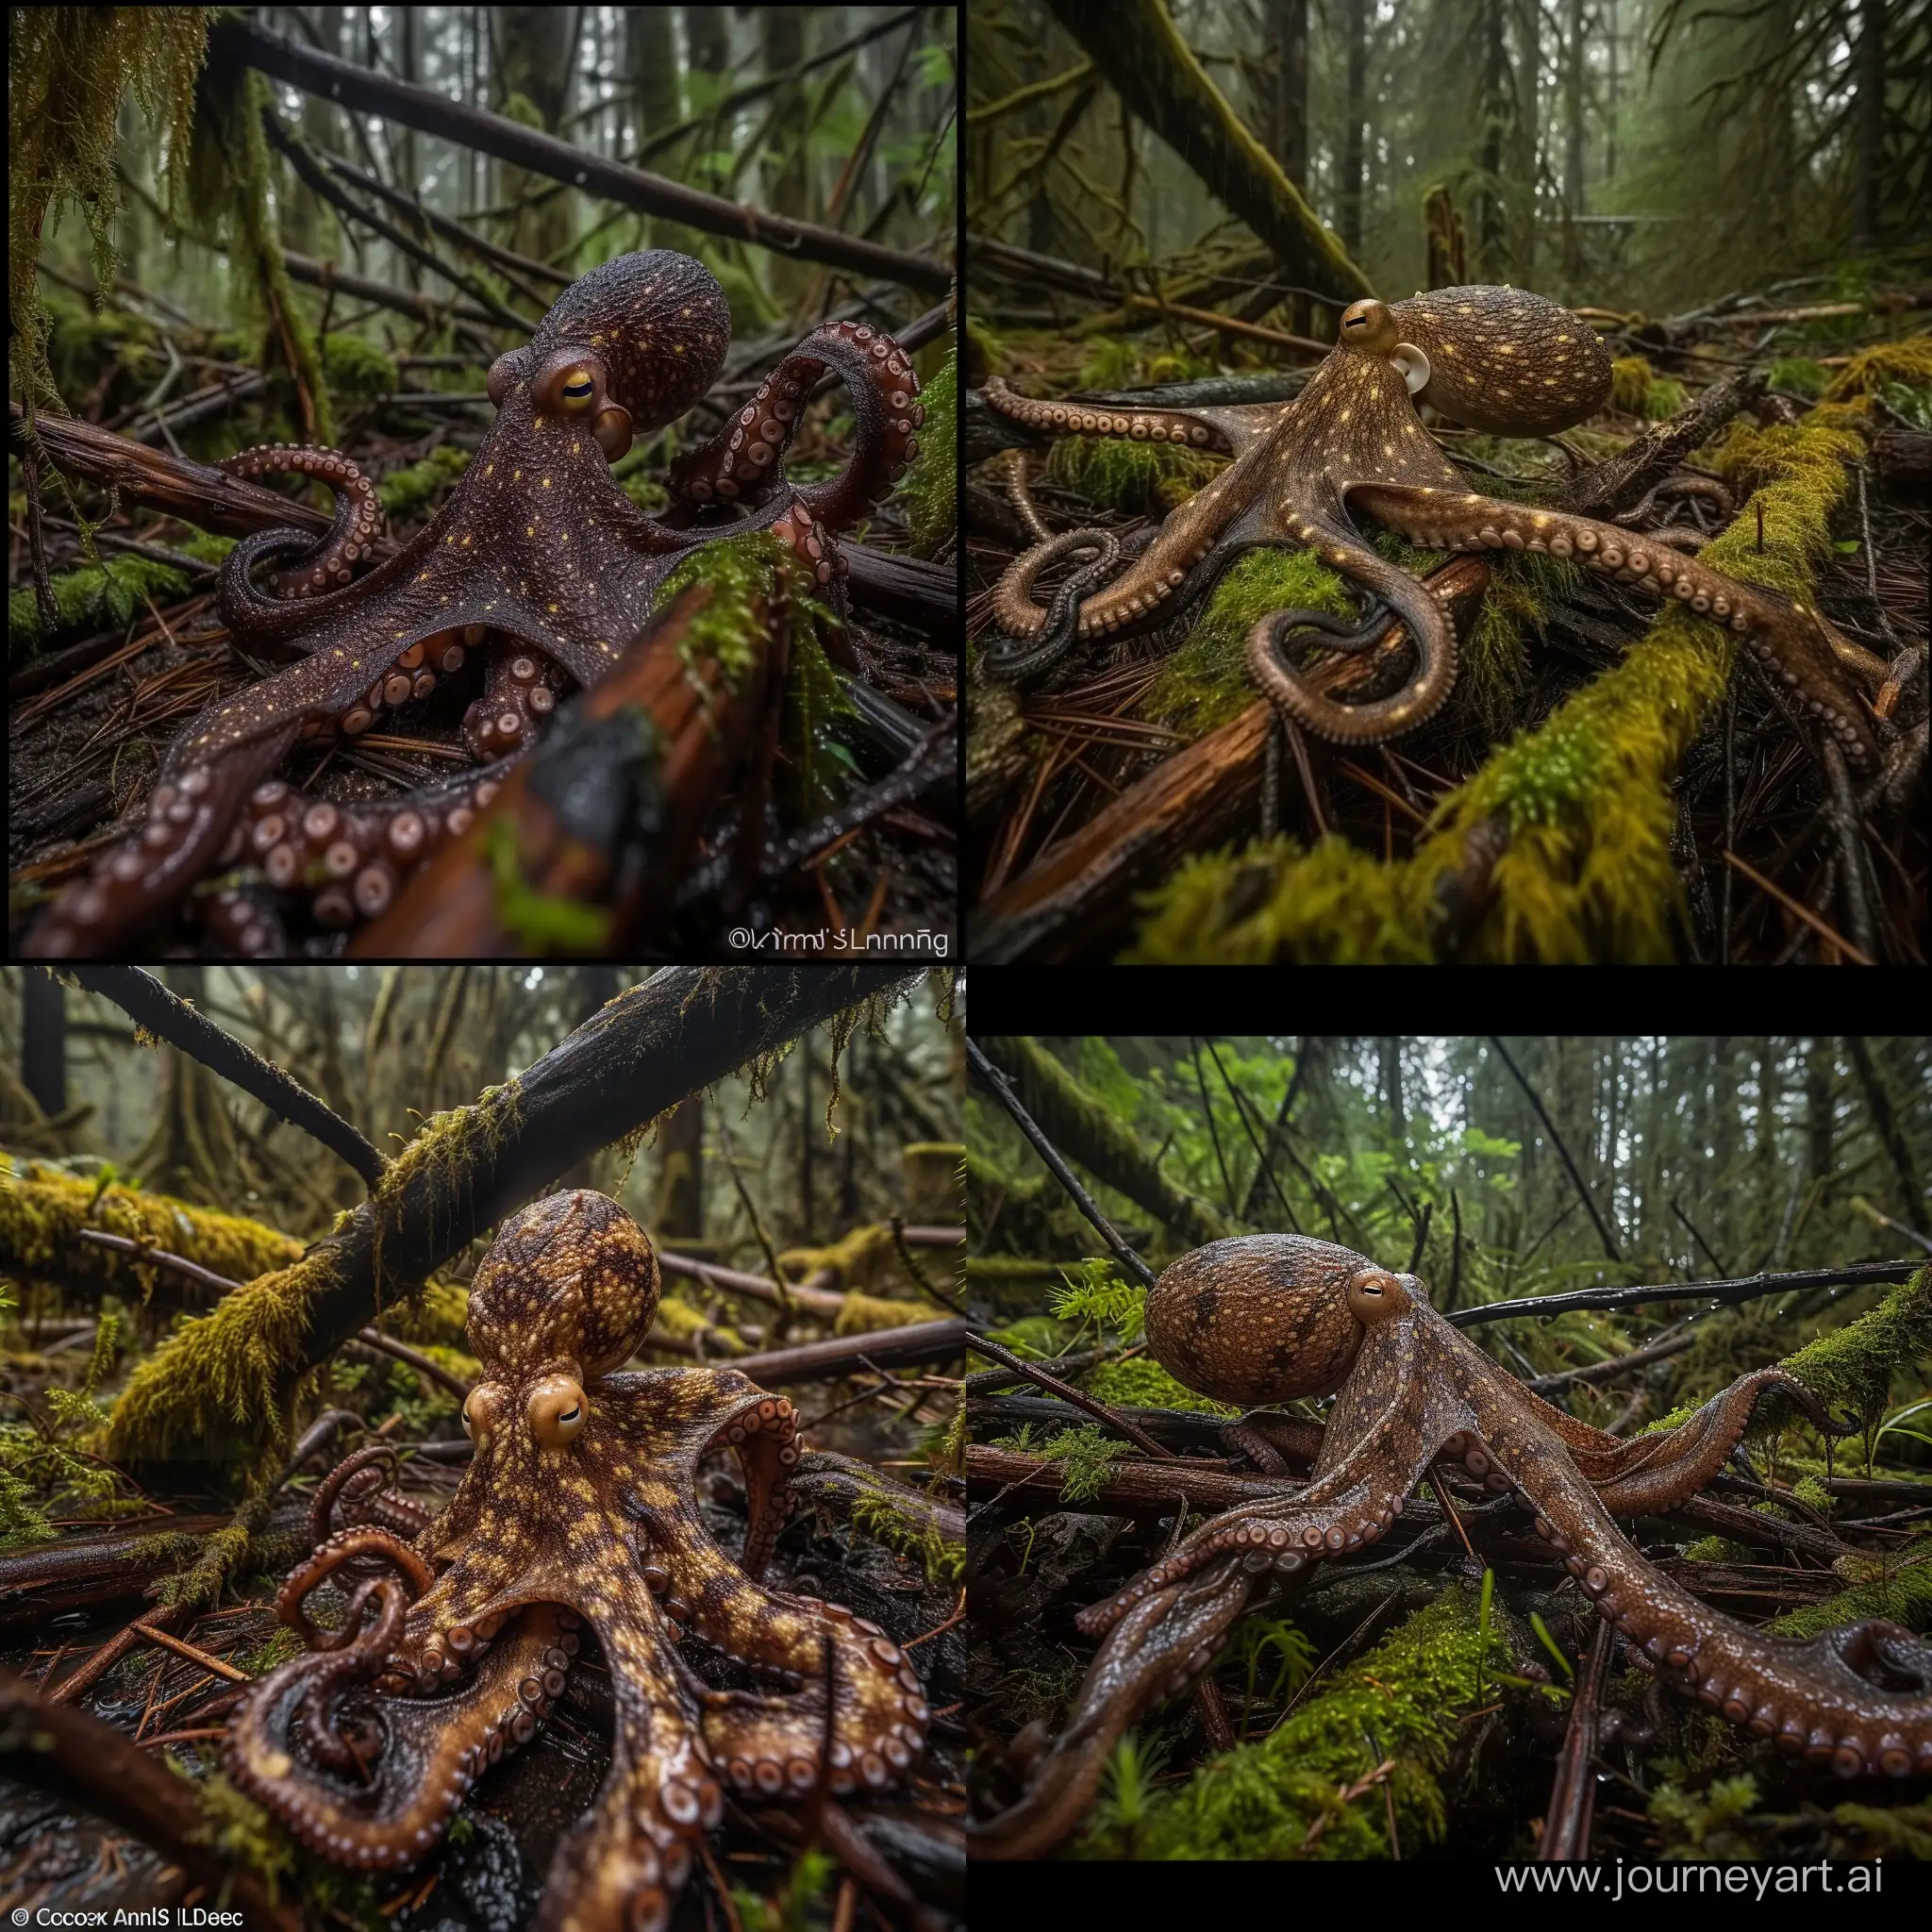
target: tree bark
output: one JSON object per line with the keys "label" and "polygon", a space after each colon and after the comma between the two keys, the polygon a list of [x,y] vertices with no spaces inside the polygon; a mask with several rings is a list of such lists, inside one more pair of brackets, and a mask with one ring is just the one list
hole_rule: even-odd
{"label": "tree bark", "polygon": [[1345,118],[1341,172],[1341,221],[1342,244],[1352,258],[1360,251],[1362,233],[1363,146],[1366,78],[1366,0],[1346,0],[1344,31],[1346,39]]}
{"label": "tree bark", "polygon": [[1202,180],[1211,192],[1277,253],[1285,279],[1304,282],[1344,304],[1374,293],[1370,282],[1280,168],[1232,110],[1181,37],[1160,0],[1047,0],[1055,16],[1090,57],[1130,111],[1149,125]]}
{"label": "tree bark", "polygon": [[1884,132],[1887,58],[1885,28],[1886,0],[1862,0],[1856,59],[1857,92],[1856,116],[1857,172],[1857,242],[1862,247],[1874,248],[1879,242],[1885,174]]}
{"label": "tree bark", "polygon": [[67,1107],[65,986],[49,972],[29,967],[23,982],[21,1068],[23,1083],[43,1114],[51,1118],[65,1112]]}

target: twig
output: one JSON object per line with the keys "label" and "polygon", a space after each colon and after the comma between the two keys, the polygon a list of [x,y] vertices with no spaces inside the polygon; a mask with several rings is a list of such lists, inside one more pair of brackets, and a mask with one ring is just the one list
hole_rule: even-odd
{"label": "twig", "polygon": [[893,1215],[891,1222],[896,1251],[902,1265],[915,1285],[931,1299],[957,1314],[964,1314],[964,1308],[927,1279],[913,1256],[905,1237],[905,1224],[902,1216]]}
{"label": "twig", "polygon": [[1004,1074],[991,1061],[970,1036],[965,1044],[970,1067],[990,1089],[1043,1161],[1125,1270],[1144,1286],[1151,1289],[1158,1279],[1153,1271],[1125,1240],[1075,1178],[1064,1160],[1025,1109]]}
{"label": "twig", "polygon": [[76,1230],[77,1240],[127,1254],[138,1260],[166,1268],[214,1291],[219,1295],[225,1295],[241,1285],[184,1257],[163,1250],[155,1249],[141,1241],[99,1229],[84,1227]]}
{"label": "twig", "polygon": [[971,1341],[972,1352],[987,1356],[1098,1420],[1162,1461],[1181,1459],[1140,1427],[1122,1417],[1104,1403],[1034,1365],[1024,1361],[1000,1345],[976,1333]]}
{"label": "twig", "polygon": [[1557,1770],[1537,1857],[1541,1861],[1589,1858],[1595,1780],[1591,1767],[1596,1752],[1603,1704],[1616,1632],[1608,1619],[1599,1619],[1571,1704],[1569,1723]]}
{"label": "twig", "polygon": [[373,1191],[378,1184],[387,1163],[366,1137],[287,1074],[197,1012],[146,972],[129,966],[78,966],[68,968],[81,987],[118,1005],[142,1025],[261,1101],[275,1116],[303,1129],[348,1163]]}
{"label": "twig", "polygon": [[356,1340],[365,1346],[394,1357],[434,1381],[455,1396],[459,1404],[466,1402],[471,1391],[471,1387],[415,1349],[382,1334],[372,1326],[365,1326],[358,1330]]}
{"label": "twig", "polygon": [[137,1621],[131,1627],[144,1639],[231,1682],[247,1683],[252,1681],[249,1674],[148,1623]]}
{"label": "twig", "polygon": [[958,1603],[954,1611],[944,1623],[900,1646],[908,1650],[936,1639],[963,1621],[967,1613],[967,1592],[962,1588]]}
{"label": "twig", "polygon": [[1856,964],[1869,966],[1874,963],[1874,959],[1813,911],[1780,888],[1734,852],[1727,849],[1723,854],[1724,860],[1774,898],[1797,918]]}
{"label": "twig", "polygon": [[1675,1355],[1689,1349],[1696,1340],[1694,1332],[1681,1331],[1651,1344],[1601,1362],[1533,1378],[1524,1385],[1538,1394],[1547,1394],[1559,1389],[1581,1383],[1598,1383],[1611,1380],[1628,1371]]}
{"label": "twig", "polygon": [[29,425],[22,440],[25,445],[22,452],[21,468],[25,491],[31,571],[37,613],[43,641],[54,638],[59,627],[59,617],[49,576],[40,499],[38,441]]}
{"label": "twig", "polygon": [[733,1358],[729,1365],[762,1385],[832,1378],[864,1365],[864,1357],[891,1365],[947,1360],[961,1356],[969,1346],[977,1348],[965,1319],[954,1319],[815,1341],[788,1349]]}
{"label": "twig", "polygon": [[1449,1314],[1445,1319],[1460,1328],[1520,1316],[1543,1317],[1579,1308],[1621,1308],[1659,1301],[1702,1299],[1720,1304],[1738,1303],[1774,1293],[1831,1286],[1904,1281],[1924,1264],[1907,1259],[1853,1264],[1838,1269],[1763,1274],[1737,1279],[1582,1290],[1473,1307]]}
{"label": "twig", "polygon": [[57,1687],[42,1687],[42,1701],[52,1704],[67,1704],[75,1701],[128,1655],[153,1640],[152,1634],[143,1636],[143,1626],[150,1634],[183,1614],[179,1605],[163,1605],[142,1622],[131,1623],[96,1651],[69,1677]]}
{"label": "twig", "polygon": [[1556,1148],[1595,1225],[1608,1259],[1621,1262],[1621,1254],[1564,1141],[1548,1116],[1539,1096],[1509,1055],[1499,1037],[1491,1036],[1491,1042],[1526,1097]]}

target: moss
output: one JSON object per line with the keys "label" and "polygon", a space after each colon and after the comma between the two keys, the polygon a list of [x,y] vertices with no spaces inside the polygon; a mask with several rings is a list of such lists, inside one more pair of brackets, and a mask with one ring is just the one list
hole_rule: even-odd
{"label": "moss", "polygon": [[895,1494],[883,1487],[856,1499],[852,1510],[853,1524],[898,1555],[920,1563],[929,1583],[958,1589],[964,1577],[965,1546],[943,1536],[934,1513],[919,1508],[917,1496]]}
{"label": "moss", "polygon": [[[1487,1672],[1507,1661],[1507,1650],[1495,1626],[1485,1623],[1473,1591],[1457,1585],[1414,1614],[1261,1740],[1219,1755],[1197,1772],[1180,1793],[1160,1807],[1141,1838],[1142,1856],[1174,1858],[1377,1858],[1390,1857],[1389,1811],[1391,1801],[1404,1857],[1443,1835],[1447,1809],[1439,1780],[1463,1718],[1492,1699]],[[1357,1788],[1391,1757],[1387,1798],[1379,1782]]]}
{"label": "moss", "polygon": [[826,1247],[801,1247],[782,1251],[777,1258],[787,1281],[799,1282],[823,1272],[831,1277],[829,1282],[817,1284],[844,1290],[875,1285],[896,1261],[896,1247],[891,1226],[880,1224],[867,1224],[851,1230],[838,1241]]}
{"label": "moss", "polygon": [[621,486],[632,503],[644,511],[655,514],[669,508],[671,500],[668,490],[661,482],[640,471],[621,479]]}
{"label": "moss", "polygon": [[383,1914],[374,1875],[349,1872],[307,1851],[270,1812],[236,1788],[220,1770],[208,1770],[195,1781],[204,1821],[197,1837],[228,1861],[255,1873],[274,1903],[284,1894],[302,1903],[304,1922],[337,1924],[359,1927],[378,1927],[392,1922]]}
{"label": "moss", "polygon": [[[602,954],[608,949],[615,915],[611,908],[591,904],[564,893],[551,892],[533,883],[525,866],[517,826],[511,819],[498,818],[491,824],[485,836],[484,857],[490,873],[494,916],[517,953],[528,957]],[[631,707],[640,732],[633,764],[643,768],[657,741],[654,724],[641,708]]]}
{"label": "moss", "polygon": [[1923,1268],[1907,1282],[1890,1291],[1877,1307],[1842,1328],[1820,1337],[1785,1359],[1781,1365],[1833,1408],[1851,1411],[1870,1429],[1883,1414],[1893,1374],[1913,1361],[1932,1357],[1932,1268]]}
{"label": "moss", "polygon": [[[101,563],[49,575],[59,623],[57,636],[124,627],[149,599],[161,604],[185,594],[189,581],[182,572],[143,556],[128,554],[105,557]],[[16,658],[29,657],[54,640],[42,633],[32,586],[8,592],[9,657]]]}
{"label": "moss", "polygon": [[[1509,841],[1492,870],[1493,901],[1464,942],[1466,958],[1557,962],[1667,960],[1680,896],[1669,849],[1677,823],[1671,785],[1682,754],[1720,706],[1734,655],[1730,634],[1673,604],[1613,668],[1570,697],[1541,724],[1495,752],[1478,774],[1441,802],[1414,857],[1387,865],[1334,838],[1307,852],[1284,840],[1190,860],[1151,900],[1151,913],[1125,958],[1135,962],[1302,960],[1344,963],[1423,961],[1435,958],[1443,884],[1466,865],[1472,835],[1501,824]],[[1796,597],[1809,594],[1813,560],[1829,547],[1829,514],[1845,489],[1845,465],[1860,447],[1853,436],[1808,422],[1799,426],[1735,430],[1723,454],[1734,471],[1763,475],[1764,548],[1757,548],[1755,506],[1702,553],[1707,564]]]}
{"label": "moss", "polygon": [[1758,1848],[1753,1837],[1740,1826],[1757,1801],[1757,1782],[1747,1774],[1715,1779],[1705,1792],[1686,1792],[1668,1781],[1652,1793],[1648,1814],[1662,1832],[1661,1856],[1666,1858],[1719,1859],[1755,1857]]}
{"label": "moss", "polygon": [[1068,436],[1055,440],[1044,469],[1045,480],[1105,507],[1127,512],[1163,514],[1191,497],[1222,466],[1222,460],[1182,445],[1104,437]]}
{"label": "moss", "polygon": [[921,397],[925,418],[920,436],[920,454],[897,489],[906,506],[912,550],[918,556],[931,558],[956,536],[958,520],[957,469],[958,353],[950,350],[937,373],[924,385]]}
{"label": "moss", "polygon": [[[730,1330],[713,1326],[700,1309],[675,1295],[667,1295],[660,1300],[653,1324],[653,1331],[675,1340],[689,1340],[702,1335],[704,1354],[708,1357],[724,1358],[748,1351]],[[648,1349],[653,1344],[648,1339],[643,1346]]]}
{"label": "moss", "polygon": [[781,597],[789,607],[794,658],[808,640],[816,644],[818,621],[830,615],[812,594],[808,575],[798,564],[792,551],[762,530],[704,545],[679,563],[659,586],[655,608],[667,610],[682,591],[694,586],[706,586],[712,593],[693,618],[679,644],[679,657],[708,709],[713,689],[698,673],[700,665],[712,666],[724,689],[736,691],[758,662],[771,621],[762,615]]}
{"label": "moss", "polygon": [[806,820],[826,811],[845,795],[849,774],[857,768],[838,728],[857,713],[826,654],[815,625],[794,632],[786,683],[784,733],[789,758],[787,783],[797,816]]}
{"label": "moss", "polygon": [[[149,1299],[158,1275],[154,1265],[78,1240],[83,1225],[134,1240],[150,1248],[174,1254],[238,1283],[289,1265],[301,1257],[304,1244],[256,1222],[114,1183],[103,1188],[42,1163],[30,1161],[0,1174],[0,1271],[18,1280],[85,1281]],[[181,1277],[174,1276],[170,1285],[178,1291]]]}
{"label": "moss", "polygon": [[1686,391],[1681,381],[1657,376],[1643,357],[1627,357],[1613,360],[1610,406],[1625,413],[1654,420],[1668,418],[1685,406]]}
{"label": "moss", "polygon": [[441,491],[464,474],[472,458],[472,453],[447,444],[439,446],[419,462],[390,473],[377,485],[378,499],[385,514],[391,518],[408,518],[426,508]]}
{"label": "moss", "polygon": [[1748,1564],[1756,1560],[1754,1554],[1747,1546],[1721,1535],[1711,1535],[1697,1541],[1685,1547],[1684,1556],[1687,1560],[1709,1563]]}
{"label": "moss", "polygon": [[1132,1453],[1132,1445],[1107,1433],[1098,1423],[1085,1423],[1075,1428],[1062,1430],[1042,1441],[1034,1441],[1031,1424],[1024,1425],[1016,1435],[996,1439],[991,1446],[1061,1464],[1060,1500],[1073,1505],[1092,1500],[1104,1487],[1113,1458]]}
{"label": "moss", "polygon": [[1101,1363],[1089,1373],[1082,1383],[1089,1392],[1109,1405],[1183,1409],[1227,1417],[1239,1416],[1241,1409],[1205,1397],[1178,1383],[1159,1363],[1146,1355],[1132,1358]]}
{"label": "moss", "polygon": [[1489,556],[1490,582],[1469,633],[1461,641],[1457,704],[1474,711],[1492,733],[1506,729],[1531,677],[1531,658],[1525,636],[1531,631],[1541,641],[1555,608],[1579,592],[1586,577],[1583,569],[1572,561],[1536,553],[1505,551]]}
{"label": "moss", "polygon": [[37,407],[62,408],[46,358],[47,312],[39,296],[36,268],[43,240],[51,240],[64,208],[76,204],[90,229],[96,283],[108,289],[118,267],[112,238],[121,205],[116,172],[118,115],[130,89],[164,145],[173,174],[188,149],[196,75],[202,66],[213,7],[142,8],[48,7],[13,9],[9,14],[9,300],[16,383]]}
{"label": "moss", "polygon": [[846,1294],[835,1323],[835,1333],[843,1336],[917,1324],[936,1319],[937,1309],[924,1303],[875,1298],[854,1291]]}
{"label": "moss", "polygon": [[1770,387],[1788,392],[1814,399],[1823,395],[1832,383],[1832,372],[1814,360],[1797,356],[1774,359],[1767,374]]}
{"label": "moss", "polygon": [[1844,367],[1835,373],[1824,395],[1828,403],[1848,403],[1871,396],[1893,382],[1915,388],[1932,385],[1932,336],[1921,335],[1898,341],[1879,343],[1853,354]]}
{"label": "moss", "polygon": [[992,375],[1008,372],[1008,360],[1003,341],[993,330],[969,312],[963,329],[969,387],[980,387]]}
{"label": "moss", "polygon": [[1307,549],[1269,547],[1243,555],[1223,576],[1204,612],[1180,648],[1169,657],[1137,708],[1141,716],[1199,737],[1227,722],[1256,702],[1257,694],[1246,662],[1246,638],[1257,621],[1274,610],[1309,608],[1343,616],[1351,608],[1341,579]]}
{"label": "moss", "polygon": [[1932,1627],[1932,1538],[1923,1537],[1902,1549],[1862,1567],[1875,1571],[1826,1601],[1801,1606],[1777,1617],[1769,1627],[1779,1634],[1803,1638],[1871,1619],[1884,1620],[1922,1633]]}
{"label": "moss", "polygon": [[375,400],[395,392],[400,384],[394,359],[358,336],[331,332],[322,342],[323,366],[331,391],[344,397],[360,401]]}

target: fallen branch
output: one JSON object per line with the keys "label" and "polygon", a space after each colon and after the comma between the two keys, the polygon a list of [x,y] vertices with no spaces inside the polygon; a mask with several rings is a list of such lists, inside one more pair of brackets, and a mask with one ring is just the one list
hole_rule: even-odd
{"label": "fallen branch", "polygon": [[0,1674],[0,1768],[8,1776],[107,1820],[163,1854],[209,1893],[241,1909],[247,1922],[300,1932],[300,1914],[292,1902],[274,1903],[254,1873],[231,1865],[204,1840],[207,1824],[195,1786],[135,1746],[122,1732],[83,1711],[41,1698],[30,1685],[8,1674]]}
{"label": "fallen branch", "polygon": [[1151,1453],[1156,1458],[1175,1459],[1157,1440],[1102,1402],[1057,1377],[1037,1365],[1028,1363],[982,1335],[974,1336],[972,1351],[999,1363],[1059,1397]]}
{"label": "fallen branch", "polygon": [[1866,1262],[1840,1268],[1758,1274],[1736,1279],[1581,1290],[1455,1310],[1444,1318],[1460,1328],[1520,1316],[1546,1317],[1574,1309],[1624,1308],[1654,1302],[1679,1300],[1707,1300],[1719,1305],[1735,1304],[1774,1293],[1825,1287],[1905,1282],[1924,1264],[1920,1260]]}
{"label": "fallen branch", "polygon": [[951,282],[952,270],[938,254],[917,255],[744,206],[587,152],[541,131],[300,45],[239,19],[218,22],[210,35],[210,58],[242,62],[348,110],[374,114],[391,124],[430,133],[591,194],[693,227],[808,260],[941,292]]}
{"label": "fallen branch", "polygon": [[764,1386],[833,1378],[874,1363],[880,1367],[957,1359],[974,1343],[965,1320],[950,1320],[828,1339],[765,1354],[735,1357],[727,1364]]}
{"label": "fallen branch", "polygon": [[142,1026],[257,1098],[277,1117],[300,1128],[345,1160],[372,1189],[378,1185],[386,1165],[381,1155],[362,1134],[286,1074],[203,1016],[144,971],[134,967],[81,965],[65,969],[82,988],[116,1004]]}

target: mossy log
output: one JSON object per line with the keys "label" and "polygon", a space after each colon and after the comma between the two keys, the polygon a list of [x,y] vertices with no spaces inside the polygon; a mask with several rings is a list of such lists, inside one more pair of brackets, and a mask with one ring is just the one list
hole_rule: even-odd
{"label": "mossy log", "polygon": [[192,1278],[78,1238],[82,1227],[103,1230],[181,1257],[228,1280],[244,1281],[293,1265],[303,1256],[303,1243],[254,1221],[115,1184],[105,1187],[29,1160],[0,1184],[0,1274],[27,1285],[43,1282],[91,1296],[108,1291],[143,1303],[158,1292],[168,1306],[206,1306],[215,1297]]}
{"label": "mossy log", "polygon": [[1223,204],[1276,253],[1283,279],[1319,289],[1342,306],[1375,291],[1274,158],[1238,117],[1180,35],[1161,0],[1048,0],[1055,17],[1092,60],[1129,111],[1147,124]]}
{"label": "mossy log", "polygon": [[593,1150],[645,1127],[669,1108],[747,1063],[769,1063],[803,1031],[828,1021],[840,1044],[863,1015],[891,1004],[908,982],[889,969],[855,965],[829,969],[667,969],[609,1003],[518,1078],[457,1110],[433,1117],[386,1172],[378,1190],[296,1263],[247,1283],[209,1315],[189,1322],[135,1373],[114,1410],[105,1450],[115,1460],[258,1458],[265,1446],[283,1442],[301,1381],[386,1305],[413,1294],[433,1269]]}
{"label": "mossy log", "polygon": [[1023,1105],[1060,1153],[1153,1215],[1186,1247],[1196,1247],[1239,1232],[1239,1226],[1208,1203],[1174,1185],[1141,1141],[1031,1038],[987,1039],[980,1043],[1013,1081]]}
{"label": "mossy log", "polygon": [[[1430,963],[1453,935],[1459,958],[1524,963],[1667,962],[1683,896],[1670,853],[1679,816],[1672,784],[1683,755],[1721,707],[1736,656],[1730,633],[1674,602],[1617,665],[1568,699],[1541,724],[1496,751],[1477,774],[1441,801],[1413,857],[1387,864],[1334,837],[1307,851],[1285,840],[1191,861],[1163,888],[1126,958],[1139,963],[1222,962]],[[1829,553],[1829,520],[1863,447],[1857,437],[1818,412],[1802,426],[1734,430],[1718,461],[1733,486],[1762,485],[1743,515],[1701,553],[1705,562],[1740,579],[1810,600],[1815,561]],[[1464,910],[1445,921],[1445,904]]]}

